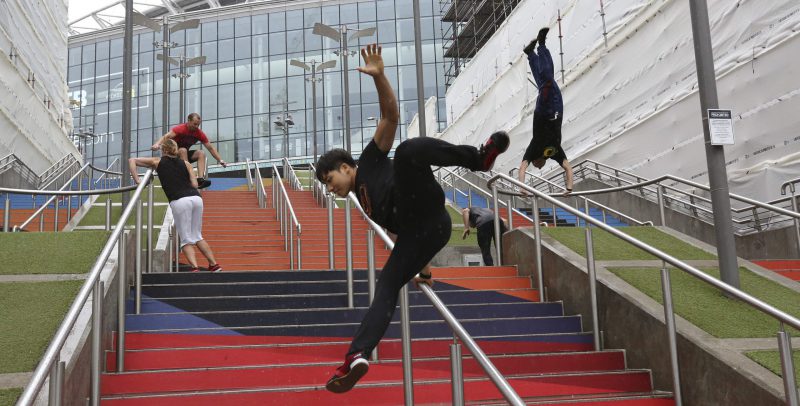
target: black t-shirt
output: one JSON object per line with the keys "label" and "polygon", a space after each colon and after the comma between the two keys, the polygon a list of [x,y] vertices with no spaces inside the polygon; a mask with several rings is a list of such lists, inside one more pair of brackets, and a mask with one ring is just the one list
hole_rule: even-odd
{"label": "black t-shirt", "polygon": [[156,170],[158,173],[162,188],[165,194],[170,202],[184,197],[193,196],[199,196],[198,190],[192,186],[190,176],[185,163],[181,158],[164,156],[160,160]]}
{"label": "black t-shirt", "polygon": [[397,234],[396,209],[394,198],[394,170],[392,161],[388,157],[388,152],[380,151],[373,139],[364,149],[359,159],[355,185],[355,192],[363,209],[370,218],[378,224],[392,232]]}

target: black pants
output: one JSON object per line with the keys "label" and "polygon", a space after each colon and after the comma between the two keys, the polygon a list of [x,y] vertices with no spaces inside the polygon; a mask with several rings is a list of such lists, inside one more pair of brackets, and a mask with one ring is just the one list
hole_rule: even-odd
{"label": "black pants", "polygon": [[389,325],[396,307],[400,289],[422,270],[449,240],[452,230],[451,219],[444,206],[444,193],[434,177],[431,166],[461,166],[475,170],[479,164],[478,151],[475,147],[463,145],[458,146],[436,139],[424,137],[406,140],[396,148],[394,162],[395,202],[399,227],[395,245],[378,279],[374,299],[352,341],[348,354],[361,352],[367,355],[376,347]]}
{"label": "black pants", "polygon": [[[489,266],[494,266],[493,262],[491,244],[494,239],[494,222],[492,221],[477,227],[477,240],[482,254],[484,265]],[[507,231],[505,225],[501,220],[500,225],[500,231],[501,235]],[[499,243],[502,251],[502,237]],[[496,245],[499,242],[495,241]]]}

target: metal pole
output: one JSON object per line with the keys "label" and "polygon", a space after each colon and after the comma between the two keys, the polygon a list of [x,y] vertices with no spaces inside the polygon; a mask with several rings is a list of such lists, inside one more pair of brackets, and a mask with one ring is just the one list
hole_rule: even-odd
{"label": "metal pole", "polygon": [[510,197],[507,201],[507,206],[508,226],[508,230],[512,230],[514,229],[513,210],[512,205],[513,197]]}
{"label": "metal pole", "polygon": [[54,226],[53,224],[54,229],[53,231],[57,232],[58,230],[59,217],[60,201],[59,196],[55,196],[57,197],[54,200],[55,205],[54,208],[55,209],[54,216]]}
{"label": "metal pole", "polygon": [[135,252],[134,256],[135,272],[134,278],[135,290],[135,295],[134,299],[135,303],[135,314],[141,314],[141,288],[142,272],[141,249],[142,216],[142,209],[143,203],[140,197],[139,201],[134,203],[136,206],[135,231]]}
{"label": "metal pole", "polygon": [[342,48],[341,55],[343,59],[343,72],[344,94],[344,113],[345,135],[345,149],[351,153],[350,105],[349,90],[349,50],[347,42],[347,26],[342,26],[341,32],[342,38],[341,45],[342,43]]}
{"label": "metal pole", "polygon": [[[185,114],[184,98],[185,82],[185,58],[181,56],[180,60],[179,71],[179,121],[182,121]],[[204,168],[198,168],[198,172],[202,170]],[[200,174],[204,176],[206,174]]]}
{"label": "metal pole", "polygon": [[452,405],[463,406],[464,402],[463,372],[462,365],[462,353],[461,346],[454,337],[454,343],[450,344],[451,372],[452,398]]}
{"label": "metal pole", "polygon": [[425,104],[423,73],[422,51],[421,38],[421,28],[419,0],[412,0],[413,8],[414,35],[415,53],[415,63],[416,71],[417,93],[418,115],[419,137],[426,137],[426,127]]}
{"label": "metal pole", "polygon": [[659,208],[660,221],[660,225],[664,227],[666,226],[665,215],[665,210],[663,197],[664,193],[664,188],[660,183],[657,187],[657,196]]}
{"label": "metal pole", "polygon": [[169,100],[168,96],[169,92],[169,50],[171,46],[169,42],[168,15],[164,15],[162,21],[162,31],[163,35],[162,42],[163,40],[162,48],[164,59],[163,57],[162,78],[162,135],[166,134],[169,130]]}
{"label": "metal pole", "polygon": [[48,403],[49,406],[57,406],[61,404],[59,381],[60,381],[59,374],[60,354],[55,360],[50,369],[50,372]]}
{"label": "metal pole", "polygon": [[367,242],[368,264],[368,290],[369,304],[371,305],[373,301],[375,294],[375,282],[376,284],[375,275],[376,270],[375,265],[375,259],[374,244],[375,232],[371,227],[367,232]]}
{"label": "metal pole", "polygon": [[495,211],[494,222],[495,245],[496,261],[496,266],[502,266],[502,254],[501,250],[500,243],[502,236],[500,230],[500,219],[498,210],[499,210],[498,192],[495,184],[492,184],[492,190],[493,206]]}
{"label": "metal pole", "polygon": [[606,23],[605,18],[604,5],[602,0],[600,0],[600,14],[602,21],[603,29],[603,33],[605,46],[606,48],[608,47],[607,36]]}
{"label": "metal pole", "polygon": [[298,270],[302,269],[302,254],[301,235],[301,231],[299,228],[297,231],[297,262],[297,268]]}
{"label": "metal pole", "polygon": [[535,248],[536,258],[537,280],[537,289],[539,289],[539,302],[545,302],[545,293],[543,281],[543,271],[542,248],[540,225],[540,218],[537,199],[535,196],[531,198],[532,202],[532,211],[534,223],[534,234],[536,242]]}
{"label": "metal pole", "polygon": [[333,207],[335,200],[334,196],[332,194],[328,196],[328,240],[329,262],[329,266],[330,270],[335,270],[334,245],[334,221]]}
{"label": "metal pole", "polygon": [[410,314],[409,307],[408,286],[407,284],[400,290],[401,330],[402,354],[403,378],[404,396],[405,406],[414,406],[413,380],[412,369],[411,337],[410,326]]}
{"label": "metal pole", "polygon": [[[600,330],[597,299],[596,284],[596,276],[595,263],[593,251],[593,246],[592,229],[587,223],[585,228],[586,250],[586,257],[589,281],[590,295],[592,314],[593,331],[594,351],[601,351],[600,338]],[[588,199],[585,199],[585,208],[588,214],[589,205]]]}
{"label": "metal pole", "polygon": [[673,395],[676,406],[682,406],[682,401],[680,382],[679,364],[677,350],[677,342],[675,322],[672,299],[671,286],[669,271],[664,265],[661,270],[662,288],[663,292],[665,319],[667,329],[669,350],[672,373],[673,387]]}
{"label": "metal pole", "polygon": [[3,232],[9,232],[10,228],[10,194],[6,192],[5,196],[4,209],[4,215]]}
{"label": "metal pole", "polygon": [[714,221],[714,226],[721,278],[726,283],[736,288],[740,287],[738,267],[731,214],[731,208],[727,175],[725,167],[725,156],[723,146],[711,145],[710,133],[708,126],[708,109],[718,109],[718,101],[707,5],[706,0],[689,0],[690,8],[701,110],[706,155]]}
{"label": "metal pole", "polygon": [[[796,241],[798,249],[798,255],[800,255],[800,220],[795,217],[794,221]],[[791,187],[791,191],[792,195],[791,194],[792,209],[794,212],[798,212],[798,208],[797,199],[795,193],[794,185],[792,183]]]}
{"label": "metal pole", "polygon": [[125,318],[126,294],[128,290],[126,268],[126,235],[123,229],[119,236],[118,267],[118,299],[117,304],[118,308],[117,315],[117,349],[116,347],[117,369],[118,373],[124,372],[125,331]]}
{"label": "metal pole", "polygon": [[109,193],[107,196],[105,210],[105,231],[110,231],[111,227],[112,207],[112,201],[111,196]]}
{"label": "metal pole", "polygon": [[352,235],[351,216],[351,203],[348,197],[345,201],[345,216],[346,238],[346,270],[348,301],[348,308],[354,308],[354,302],[353,271]]}
{"label": "metal pole", "polygon": [[[133,48],[133,0],[125,0],[124,40],[123,53],[123,76],[122,109],[122,137],[121,162],[127,163],[131,155],[130,149],[132,122],[131,118],[132,74]],[[122,208],[127,207],[129,196],[129,192],[123,192],[122,197]],[[121,186],[124,187],[130,185],[130,176],[121,176]]]}
{"label": "metal pole", "polygon": [[90,396],[91,406],[100,406],[100,380],[101,376],[100,372],[102,368],[103,356],[101,345],[102,314],[103,305],[102,305],[104,289],[104,282],[98,279],[95,283],[93,292],[92,331],[92,339],[91,343],[92,347],[91,372],[91,389]]}
{"label": "metal pole", "polygon": [[179,272],[180,270],[179,266],[180,262],[180,248],[181,250],[179,236],[177,232],[177,226],[173,223],[173,237],[174,259],[174,268],[175,272]]}
{"label": "metal pole", "polygon": [[788,332],[785,331],[784,323],[780,323],[780,329],[777,334],[778,338],[779,351],[781,359],[781,366],[785,392],[786,402],[787,406],[798,406],[798,391],[795,385],[795,374],[792,355],[791,338]]}
{"label": "metal pole", "polygon": [[[73,199],[71,195],[67,195],[67,199],[66,222],[68,224],[71,218],[72,204]],[[71,181],[67,188],[68,193],[69,192],[73,190],[72,188],[72,184]]]}
{"label": "metal pole", "polygon": [[146,248],[146,273],[153,273],[153,258],[152,247],[153,243],[152,238],[154,228],[153,227],[153,223],[154,187],[154,183],[152,180],[148,187],[148,195],[147,202],[148,206],[147,211],[147,225]]}
{"label": "metal pole", "polygon": [[287,236],[289,244],[290,268],[290,269],[295,270],[294,245],[294,228],[292,224],[290,224],[291,220],[288,211],[288,204],[286,208],[287,214],[287,222],[286,220],[287,228]]}
{"label": "metal pole", "polygon": [[316,97],[316,62],[312,60],[312,74],[311,78],[312,90],[312,111],[313,119],[312,117],[313,135],[313,162],[317,162],[318,153],[317,122]]}

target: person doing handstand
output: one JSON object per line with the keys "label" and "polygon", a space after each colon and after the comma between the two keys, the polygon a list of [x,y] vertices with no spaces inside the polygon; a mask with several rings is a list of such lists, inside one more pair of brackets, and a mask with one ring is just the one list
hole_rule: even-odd
{"label": "person doing handstand", "polygon": [[384,70],[380,46],[372,44],[361,50],[365,66],[357,67],[358,71],[373,78],[379,98],[381,117],[372,140],[363,150],[357,165],[350,153],[341,149],[328,150],[318,161],[316,177],[327,186],[327,190],[343,198],[354,192],[366,214],[379,225],[396,235],[395,245],[378,279],[374,299],[355,334],[343,364],[336,369],[326,386],[329,391],[339,393],[348,391],[368,372],[369,364],[366,358],[377,345],[387,330],[393,315],[401,288],[412,279],[419,283],[432,283],[432,277],[427,265],[437,252],[446,245],[451,235],[451,219],[445,208],[445,195],[434,176],[431,166],[460,166],[473,170],[487,171],[492,167],[497,156],[508,148],[509,138],[505,132],[495,132],[480,149],[466,145],[454,145],[438,139],[426,137],[408,139],[397,146],[393,161],[387,158],[394,141],[399,118],[398,103]]}

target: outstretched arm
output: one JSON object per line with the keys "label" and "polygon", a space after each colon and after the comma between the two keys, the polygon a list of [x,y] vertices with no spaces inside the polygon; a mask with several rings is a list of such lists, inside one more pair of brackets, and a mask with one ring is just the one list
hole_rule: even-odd
{"label": "outstretched arm", "polygon": [[160,149],[161,145],[166,139],[173,138],[177,135],[174,132],[170,131],[164,135],[155,143],[151,146],[151,150],[152,150],[156,151]]}
{"label": "outstretched arm", "polygon": [[470,234],[469,215],[469,208],[466,208],[462,210],[462,219],[464,226],[464,230],[462,233],[462,239],[466,239],[469,235]]}
{"label": "outstretched arm", "polygon": [[366,65],[356,68],[360,72],[369,75],[373,77],[378,95],[381,114],[381,118],[377,126],[373,139],[380,150],[384,152],[389,152],[394,141],[395,135],[399,120],[399,114],[398,103],[387,77],[384,75],[384,63],[381,54],[382,48],[376,44],[371,44],[361,50],[361,55]]}
{"label": "outstretched arm", "polygon": [[145,157],[143,158],[129,158],[129,171],[135,183],[138,184],[140,183],[140,179],[138,173],[136,169],[138,167],[143,167],[152,169],[156,169],[161,158],[149,158]]}
{"label": "outstretched arm", "polygon": [[222,159],[218,152],[211,142],[207,142],[203,144],[212,156],[224,167],[228,166],[227,165]]}

